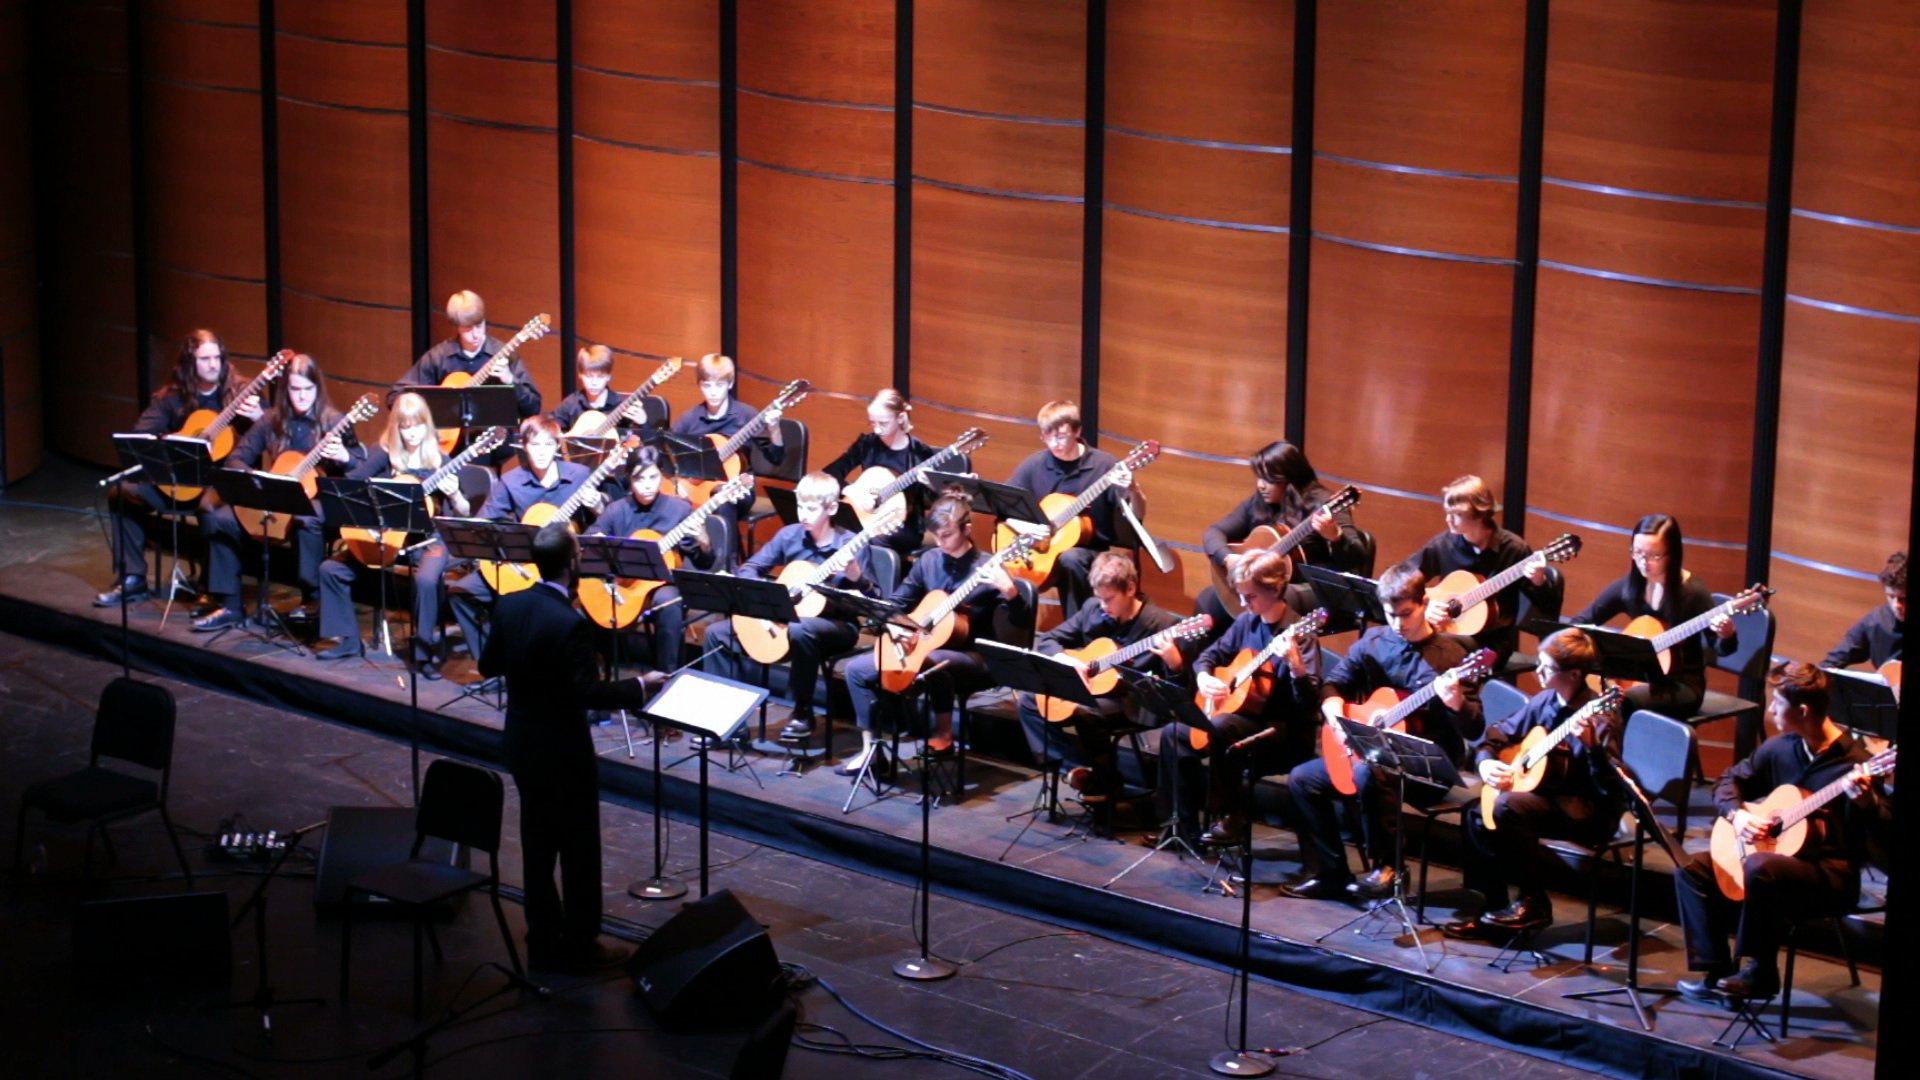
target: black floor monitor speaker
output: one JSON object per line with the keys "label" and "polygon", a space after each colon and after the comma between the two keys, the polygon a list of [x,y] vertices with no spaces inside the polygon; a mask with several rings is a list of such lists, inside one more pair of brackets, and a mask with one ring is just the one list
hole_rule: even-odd
{"label": "black floor monitor speaker", "polygon": [[779,993],[781,972],[768,934],[727,889],[690,903],[639,945],[627,968],[646,1004],[668,1027],[759,1024]]}
{"label": "black floor monitor speaker", "polygon": [[[344,900],[347,882],[353,877],[383,866],[408,860],[415,835],[415,810],[405,807],[364,807],[338,806],[330,808],[321,844],[313,900],[318,908],[337,908]],[[454,845],[432,838],[422,848],[422,857],[442,861],[456,861]],[[463,848],[458,853],[458,865],[467,866],[467,853]]]}
{"label": "black floor monitor speaker", "polygon": [[228,895],[223,892],[199,892],[174,895],[95,901],[79,905],[74,930],[75,967],[93,977],[85,983],[88,987],[135,992],[153,988],[203,989],[228,986],[232,974]]}

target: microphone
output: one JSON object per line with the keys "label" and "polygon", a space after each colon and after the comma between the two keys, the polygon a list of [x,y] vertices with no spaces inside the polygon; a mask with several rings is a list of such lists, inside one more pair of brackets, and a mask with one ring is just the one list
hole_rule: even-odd
{"label": "microphone", "polygon": [[1279,733],[1283,729],[1276,727],[1270,727],[1233,743],[1229,748],[1229,753],[1235,753],[1248,748],[1264,739]]}
{"label": "microphone", "polygon": [[137,464],[98,481],[98,487],[105,489],[144,470],[144,466]]}

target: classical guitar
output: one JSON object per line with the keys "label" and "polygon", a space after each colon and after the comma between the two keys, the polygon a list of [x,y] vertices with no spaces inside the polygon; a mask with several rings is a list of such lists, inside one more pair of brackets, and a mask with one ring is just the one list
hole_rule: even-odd
{"label": "classical guitar", "polygon": [[[310,500],[318,493],[316,470],[328,441],[341,436],[350,426],[373,418],[379,411],[378,400],[373,393],[362,395],[340,418],[315,440],[311,449],[305,452],[287,450],[280,453],[265,471],[297,478]],[[284,538],[290,523],[285,515],[270,515],[250,508],[234,506],[234,511],[244,530],[250,535],[278,540]]]}
{"label": "classical guitar", "polygon": [[[1229,544],[1225,565],[1208,562],[1217,596],[1230,599],[1236,594],[1229,578],[1229,569],[1239,557],[1259,551],[1287,554],[1303,543],[1312,532],[1313,513],[1282,534],[1269,525],[1256,526],[1243,541]],[[1334,493],[1322,506],[1329,514],[1336,514],[1350,508],[1360,500],[1360,490],[1351,485],[1346,485]]]}
{"label": "classical guitar", "polygon": [[[212,460],[217,464],[227,457],[237,440],[231,424],[247,400],[258,395],[263,388],[281,373],[296,354],[293,349],[283,349],[268,360],[262,370],[243,386],[221,410],[198,409],[190,413],[175,434],[200,438],[208,442]],[[205,488],[185,485],[160,485],[158,489],[172,499],[182,502],[197,500]]]}
{"label": "classical guitar", "polygon": [[[1763,608],[1775,590],[1763,584],[1756,584],[1727,601],[1670,629],[1666,628],[1656,616],[1648,615],[1634,617],[1623,629],[1623,633],[1650,639],[1662,672],[1671,672],[1671,649],[1697,635],[1723,615],[1729,616]],[[1627,690],[1639,684],[1622,679],[1618,684]]]}
{"label": "classical guitar", "polygon": [[[1108,637],[1099,638],[1078,649],[1063,650],[1057,657],[1075,659],[1085,662],[1082,677],[1090,693],[1097,697],[1113,692],[1120,682],[1119,668],[1146,654],[1174,641],[1189,640],[1202,636],[1212,627],[1212,616],[1203,613],[1184,619],[1172,626],[1126,646],[1121,646]],[[1040,695],[1035,698],[1036,709],[1050,722],[1063,722],[1072,717],[1079,706],[1071,700]]]}
{"label": "classical guitar", "polygon": [[[1524,792],[1535,790],[1547,774],[1550,754],[1558,747],[1584,722],[1590,719],[1597,723],[1605,716],[1617,711],[1624,698],[1622,691],[1610,686],[1604,693],[1589,702],[1551,730],[1539,726],[1529,729],[1520,742],[1503,750],[1499,758],[1513,768],[1513,781],[1509,790]],[[1481,810],[1484,827],[1490,830],[1496,829],[1494,809],[1500,790],[1489,782],[1481,788]]]}
{"label": "classical guitar", "polygon": [[621,404],[610,412],[591,409],[582,412],[562,437],[566,439],[604,439],[614,435],[619,424],[625,421],[643,422],[645,399],[656,389],[672,378],[682,369],[684,362],[679,356],[668,359],[650,376],[623,399]]}
{"label": "classical guitar", "polygon": [[[745,466],[743,451],[749,442],[783,414],[785,410],[801,402],[810,393],[811,385],[807,379],[796,379],[785,386],[766,407],[731,436],[708,435],[706,439],[715,445],[727,479],[731,479],[741,474]],[[722,481],[692,479],[682,476],[679,481],[682,496],[699,505],[705,502]]]}
{"label": "classical guitar", "polygon": [[1767,823],[1766,831],[1751,841],[1742,840],[1731,822],[1724,817],[1715,821],[1709,845],[1715,876],[1723,895],[1737,902],[1746,896],[1744,858],[1753,853],[1770,852],[1785,856],[1795,855],[1805,843],[1809,827],[1806,819],[1851,788],[1860,778],[1882,776],[1894,770],[1897,747],[1888,747],[1812,794],[1792,784],[1779,786],[1762,801],[1744,804],[1744,809],[1753,817]]}
{"label": "classical guitar", "polygon": [[[1347,703],[1343,716],[1381,729],[1405,732],[1409,718],[1432,701],[1437,694],[1439,678],[1410,694],[1387,687],[1379,688],[1363,700]],[[1327,721],[1322,724],[1320,735],[1321,756],[1333,785],[1341,794],[1352,795],[1359,791],[1353,771],[1354,754],[1347,743],[1345,729],[1337,722]],[[1447,672],[1463,686],[1486,678],[1492,671],[1495,655],[1491,649],[1480,649],[1470,654]]]}
{"label": "classical guitar", "polygon": [[[495,427],[482,432],[463,452],[446,460],[423,479],[404,473],[397,473],[393,479],[421,484],[426,488],[430,513],[437,515],[440,499],[439,489],[443,481],[458,474],[465,466],[504,443],[507,437],[507,428]],[[392,564],[406,544],[410,534],[403,530],[380,531],[352,526],[342,526],[340,536],[354,556],[366,566],[378,568]]]}
{"label": "classical guitar", "polygon": [[964,643],[972,637],[966,614],[959,610],[979,588],[987,585],[995,570],[1009,560],[1025,556],[1031,542],[1027,537],[1017,537],[1007,548],[985,555],[961,586],[950,593],[940,590],[930,590],[904,618],[911,626],[890,624],[875,642],[875,656],[882,688],[898,694],[911,686],[930,653],[951,643]]}
{"label": "classical guitar", "polygon": [[[1209,718],[1258,708],[1270,697],[1274,684],[1273,665],[1296,643],[1304,645],[1317,634],[1327,621],[1328,611],[1324,607],[1315,609],[1285,629],[1259,650],[1241,649],[1231,661],[1213,671],[1213,675],[1227,685],[1225,691],[1217,696],[1196,692],[1195,703]],[[1189,731],[1189,741],[1194,750],[1204,751],[1210,743],[1210,734],[1202,729],[1193,726]]]}
{"label": "classical guitar", "polygon": [[973,426],[950,445],[898,476],[885,467],[869,467],[843,489],[842,501],[853,508],[863,527],[875,519],[896,510],[904,513],[906,506],[906,492],[921,482],[930,471],[945,469],[949,462],[962,455],[970,454],[990,438],[982,429]]}
{"label": "classical guitar", "polygon": [[[602,463],[587,476],[562,503],[556,504],[543,502],[532,505],[521,515],[520,522],[537,528],[556,520],[567,522],[569,529],[575,529],[572,519],[584,504],[589,493],[597,490],[607,477],[613,474],[624,461],[628,453],[626,446],[617,444],[608,453]],[[501,562],[493,560],[476,560],[476,566],[489,586],[500,596],[524,589],[542,580],[534,563]]]}
{"label": "classical guitar", "polygon": [[[1088,507],[1117,482],[1123,471],[1141,469],[1155,460],[1160,452],[1159,442],[1150,439],[1137,446],[1076,497],[1056,492],[1042,498],[1038,505],[1047,517],[1047,535],[1034,540],[1029,555],[1007,563],[1007,571],[1012,576],[1030,581],[1038,587],[1046,582],[1060,553],[1076,546],[1094,531],[1093,521],[1083,516]],[[1001,522],[995,527],[995,548],[1005,547],[1019,531],[1011,523]]]}
{"label": "classical guitar", "polygon": [[[827,599],[813,587],[828,582],[843,571],[873,542],[895,531],[905,522],[904,508],[875,518],[859,533],[827,559],[817,564],[809,560],[796,560],[783,567],[775,580],[787,587],[794,598],[796,616],[800,618],[816,617],[824,611]],[[790,648],[788,624],[736,614],[730,617],[736,638],[748,656],[762,664],[778,663],[786,658]]]}
{"label": "classical guitar", "polygon": [[[579,598],[583,608],[596,626],[621,628],[632,623],[647,606],[650,596],[666,581],[635,578],[602,578],[590,582],[583,580],[579,587]],[[684,560],[678,548],[681,542],[699,532],[712,514],[724,506],[751,496],[755,479],[752,474],[744,474],[720,485],[706,503],[695,509],[664,534],[652,529],[639,529],[632,532],[629,538],[655,541],[669,570],[680,568]]]}
{"label": "classical guitar", "polygon": [[[546,336],[551,330],[551,320],[549,314],[541,313],[529,320],[488,362],[475,372],[451,372],[438,385],[449,388],[458,388],[485,383],[507,372],[509,363],[520,348],[528,343]],[[453,427],[437,429],[443,452],[450,453],[458,442],[463,429]]]}
{"label": "classical guitar", "polygon": [[1483,631],[1492,620],[1494,606],[1490,601],[1500,592],[1526,576],[1539,560],[1556,563],[1573,559],[1579,552],[1583,541],[1575,534],[1567,533],[1560,536],[1538,551],[1487,579],[1465,570],[1454,571],[1428,586],[1427,593],[1430,606],[1437,601],[1442,605],[1442,619],[1435,624],[1437,629],[1472,637]]}

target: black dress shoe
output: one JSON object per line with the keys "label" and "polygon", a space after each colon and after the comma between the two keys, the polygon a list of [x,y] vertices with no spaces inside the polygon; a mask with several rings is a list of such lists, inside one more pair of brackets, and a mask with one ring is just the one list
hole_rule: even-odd
{"label": "black dress shoe", "polygon": [[779,734],[780,739],[788,741],[799,741],[811,738],[815,730],[815,717],[811,714],[797,714],[793,715],[783,727]]}
{"label": "black dress shoe", "polygon": [[1484,916],[1484,922],[1516,932],[1542,929],[1552,923],[1552,910],[1549,900],[1537,898],[1521,898],[1507,907]]}
{"label": "black dress shoe", "polygon": [[1681,979],[1676,981],[1675,988],[1682,996],[1695,1000],[1713,1000],[1721,996],[1719,982],[1731,972],[1722,966],[1706,970],[1697,978]]}
{"label": "black dress shoe", "polygon": [[1217,821],[1202,834],[1201,840],[1204,844],[1223,847],[1238,846],[1246,843],[1249,838],[1249,829],[1245,822],[1238,817],[1228,816]]}
{"label": "black dress shoe", "polygon": [[103,608],[118,606],[123,602],[130,604],[148,600],[151,595],[146,579],[142,576],[128,575],[112,588],[96,595],[93,602],[94,606]]}
{"label": "black dress shoe", "polygon": [[1317,876],[1313,876],[1293,882],[1281,884],[1280,891],[1283,895],[1294,898],[1319,900],[1324,899],[1344,899],[1347,895],[1347,890],[1350,883],[1348,879]]}
{"label": "black dress shoe", "polygon": [[310,625],[318,622],[317,608],[305,602],[287,611],[283,617],[291,624],[298,625]]}
{"label": "black dress shoe", "polygon": [[245,621],[244,613],[238,609],[221,606],[215,608],[207,614],[193,620],[191,627],[194,632],[205,633],[218,631],[242,625]]}
{"label": "black dress shoe", "polygon": [[1392,895],[1399,874],[1390,866],[1381,866],[1361,876],[1349,886],[1355,894],[1367,899],[1380,899]]}
{"label": "black dress shoe", "polygon": [[203,618],[219,608],[219,603],[210,597],[198,596],[189,613],[192,618],[197,619]]}
{"label": "black dress shoe", "polygon": [[1729,998],[1744,1000],[1765,1000],[1778,995],[1781,987],[1778,970],[1771,965],[1763,967],[1758,961],[1750,960],[1737,971],[1718,980],[1717,989],[1723,995]]}
{"label": "black dress shoe", "polygon": [[316,651],[314,657],[320,660],[336,660],[365,655],[365,646],[364,641],[356,636],[339,638],[335,645],[323,650]]}
{"label": "black dress shoe", "polygon": [[1513,928],[1490,924],[1480,917],[1444,923],[1440,928],[1442,935],[1448,939],[1472,941],[1503,941],[1514,935]]}

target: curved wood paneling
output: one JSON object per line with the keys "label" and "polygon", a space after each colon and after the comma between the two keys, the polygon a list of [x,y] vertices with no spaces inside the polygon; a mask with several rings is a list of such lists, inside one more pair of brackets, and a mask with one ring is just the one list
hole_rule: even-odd
{"label": "curved wood paneling", "polygon": [[1007,115],[1076,119],[1084,116],[1086,91],[1085,74],[1086,9],[1084,0],[1063,0],[1039,5],[1020,0],[951,0],[940,4],[919,4],[915,11],[914,101]]}
{"label": "curved wood paneling", "polygon": [[573,0],[573,56],[577,65],[622,71],[633,71],[672,79],[716,80],[719,66],[719,0]]}
{"label": "curved wood paneling", "polygon": [[[1356,524],[1374,534],[1376,546],[1375,575],[1409,557],[1445,526],[1438,485],[1417,492],[1399,493],[1367,488],[1364,481],[1354,481],[1362,486],[1362,500],[1353,511]],[[1338,474],[1332,474],[1316,460],[1315,467],[1329,484],[1352,479]]]}
{"label": "curved wood paneling", "polygon": [[1164,135],[1266,146],[1286,146],[1291,142],[1292,66],[1294,6],[1289,0],[1139,0],[1107,7],[1107,121],[1111,126]]}
{"label": "curved wood paneling", "polygon": [[914,393],[944,403],[1026,418],[1047,400],[1079,397],[1080,304],[1083,209],[1077,204],[982,196],[916,183],[914,192],[913,323]]}
{"label": "curved wood paneling", "polygon": [[1912,166],[1920,158],[1920,119],[1916,119],[1913,103],[1920,100],[1920,74],[1912,60],[1920,51],[1920,8],[1904,0],[1848,0],[1807,5],[1803,15],[1794,174],[1794,206],[1907,226],[1920,226],[1920,174]]}
{"label": "curved wood paneling", "polygon": [[780,382],[804,375],[822,388],[856,394],[871,393],[876,379],[890,379],[892,340],[892,187],[794,175],[744,164],[740,170],[740,363]]}
{"label": "curved wood paneling", "polygon": [[[1839,642],[1847,629],[1876,605],[1884,603],[1884,594],[1877,580],[1834,574],[1777,558],[1772,561],[1770,583],[1778,590],[1770,603],[1776,619],[1775,655],[1817,663]],[[1868,566],[1855,567],[1877,574],[1890,550],[1881,552]]]}
{"label": "curved wood paneling", "polygon": [[1518,186],[1514,182],[1414,174],[1324,159],[1315,161],[1313,221],[1315,231],[1368,242],[1431,251],[1509,259],[1513,257]]}
{"label": "curved wood paneling", "polygon": [[[679,82],[665,82],[606,74],[576,67],[574,81],[575,136],[626,144],[631,148],[718,155],[718,92],[716,86]],[[576,187],[584,186],[576,177]]]}
{"label": "curved wood paneling", "polygon": [[1679,516],[1690,537],[1737,543],[1745,539],[1753,437],[1755,330],[1759,316],[1757,298],[1630,284],[1543,269],[1538,284],[1529,505],[1551,512],[1625,527],[1655,508]]}
{"label": "curved wood paneling", "polygon": [[[1507,366],[1512,277],[1510,267],[1380,253],[1316,239],[1312,253],[1314,277],[1309,322],[1308,453],[1318,471],[1408,491],[1437,494],[1440,486],[1461,473],[1479,473],[1499,490],[1503,480]],[[1415,544],[1436,530],[1428,527]]]}
{"label": "curved wood paneling", "polygon": [[1315,131],[1315,151],[1375,161],[1507,176],[1517,173],[1525,5],[1501,0],[1449,0],[1423,4],[1322,4],[1319,9]]}
{"label": "curved wood paneling", "polygon": [[1279,435],[1284,423],[1287,248],[1285,235],[1231,230],[1147,218],[1108,210],[1105,222],[1102,313],[1101,427],[1137,440],[1153,436],[1169,446],[1229,456],[1245,455]]}
{"label": "curved wood paneling", "polygon": [[[196,325],[215,327],[235,354],[265,355],[265,248],[260,99],[257,86],[258,31],[151,20],[152,27],[168,31],[146,40],[146,182],[153,299],[150,310],[155,337],[171,341]],[[240,90],[208,88],[191,84],[212,74]],[[162,285],[161,277],[185,278]],[[209,58],[227,53],[218,65]]]}
{"label": "curved wood paneling", "polygon": [[830,106],[743,93],[738,97],[738,146],[741,159],[783,168],[887,181],[892,181],[894,127],[892,110]]}
{"label": "curved wood paneling", "polygon": [[846,0],[828,5],[806,0],[762,0],[739,7],[737,35],[739,84],[744,88],[829,101],[889,105],[893,103],[894,0]]}
{"label": "curved wood paneling", "polygon": [[1920,319],[1920,233],[1847,225],[1806,217],[1795,217],[1792,224],[1788,288],[1794,295]]}
{"label": "curved wood paneling", "polygon": [[[388,5],[362,1],[348,4],[281,5],[276,23],[283,324],[286,343],[321,358],[330,376],[379,384],[391,382],[411,361],[411,223],[409,207],[406,29],[404,15]],[[335,398],[352,397],[344,383]]]}
{"label": "curved wood paneling", "polygon": [[[427,26],[429,302],[436,311],[453,291],[472,288],[486,300],[489,323],[504,337],[539,312],[559,315],[557,80],[554,64],[556,26],[551,9],[538,5],[489,5],[489,18],[475,18],[469,6],[445,0],[429,0]],[[532,344],[520,353],[547,404],[562,397],[557,334]],[[436,336],[447,330],[444,320],[436,320]]]}
{"label": "curved wood paneling", "polygon": [[1764,234],[1763,208],[1759,206],[1726,206],[1618,196],[1548,183],[1542,191],[1540,257],[1544,260],[1670,281],[1758,290]]}
{"label": "curved wood paneling", "polygon": [[913,120],[915,136],[913,172],[916,177],[995,190],[1078,198],[1084,187],[1085,151],[1084,129],[1078,125],[1023,122],[963,115],[926,108],[915,108]]}
{"label": "curved wood paneling", "polygon": [[1758,202],[1765,199],[1775,24],[1773,0],[1706,0],[1696,3],[1672,3],[1661,0],[1555,0],[1549,42],[1544,169],[1546,175],[1649,191]]}
{"label": "curved wood paneling", "polygon": [[1291,156],[1287,154],[1219,148],[1140,137],[1108,131],[1105,160],[1105,197],[1109,205],[1230,223],[1286,227],[1291,189]]}

